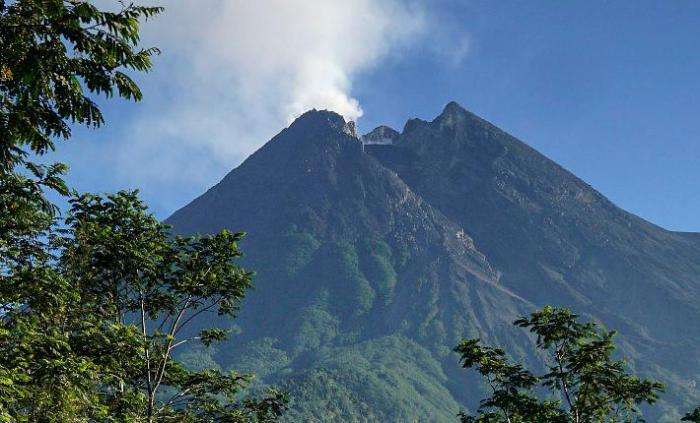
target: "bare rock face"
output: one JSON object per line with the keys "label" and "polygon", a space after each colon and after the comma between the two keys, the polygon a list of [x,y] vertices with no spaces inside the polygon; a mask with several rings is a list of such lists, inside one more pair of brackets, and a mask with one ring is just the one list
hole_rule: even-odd
{"label": "bare rock face", "polygon": [[451,350],[461,337],[475,337],[517,353],[533,371],[542,371],[544,365],[526,334],[510,325],[515,318],[545,304],[564,305],[620,331],[622,352],[640,375],[662,379],[669,387],[649,421],[657,421],[700,400],[700,235],[669,232],[620,209],[591,187],[532,148],[452,102],[434,121],[409,120],[401,133],[383,125],[358,139],[353,123],[330,111],[307,111],[204,194],[174,214],[166,221],[181,233],[211,233],[225,228],[249,233],[242,245],[246,265],[256,272],[256,289],[250,293],[236,322],[241,334],[205,358],[216,361],[222,368],[256,372],[261,382],[285,386],[294,399],[288,421],[423,421],[452,422],[461,407],[477,407],[483,386],[458,367]]}
{"label": "bare rock face", "polygon": [[370,132],[362,136],[361,141],[366,145],[393,145],[398,139],[400,135],[397,131],[387,126],[379,126]]}
{"label": "bare rock face", "polygon": [[343,129],[343,132],[348,135],[354,138],[358,138],[359,140],[359,137],[357,133],[356,124],[354,121],[348,121],[345,125]]}

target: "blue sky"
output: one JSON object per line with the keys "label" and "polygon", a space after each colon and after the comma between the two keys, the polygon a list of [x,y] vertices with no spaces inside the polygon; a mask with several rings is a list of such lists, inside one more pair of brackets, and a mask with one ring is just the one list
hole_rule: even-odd
{"label": "blue sky", "polygon": [[145,42],[164,47],[153,73],[140,77],[146,99],[141,105],[103,101],[109,125],[97,131],[76,129],[75,137],[52,157],[72,163],[70,182],[79,189],[100,192],[139,187],[158,217],[165,217],[211,186],[288,123],[290,117],[307,107],[334,108],[357,121],[364,131],[386,123],[400,129],[409,117],[434,118],[451,99],[519,138],[573,172],[623,208],[670,229],[700,232],[700,1],[644,1],[437,1],[407,3],[395,0],[326,1],[316,8],[285,7],[289,2],[265,0],[253,7],[233,0],[227,7],[215,0],[203,0],[195,13],[183,0],[166,3],[170,13],[146,29]]}

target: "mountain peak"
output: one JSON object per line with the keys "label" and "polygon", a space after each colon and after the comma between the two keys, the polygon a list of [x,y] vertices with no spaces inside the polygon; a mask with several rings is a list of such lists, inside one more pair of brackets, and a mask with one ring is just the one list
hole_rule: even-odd
{"label": "mountain peak", "polygon": [[444,115],[450,115],[463,114],[467,112],[467,110],[465,109],[455,101],[451,101],[446,105],[441,114],[441,116]]}
{"label": "mountain peak", "polygon": [[[410,119],[394,145],[362,145],[361,141],[391,139],[397,131],[381,126],[360,139],[352,136],[352,124],[331,111],[311,109],[226,176],[224,180],[167,220],[181,234],[212,233],[224,228],[247,231],[245,265],[257,270],[256,285],[238,319],[242,334],[215,355],[205,357],[224,367],[259,372],[263,384],[272,383],[294,387],[289,421],[316,421],[332,414],[331,421],[452,421],[465,398],[467,407],[477,407],[478,385],[451,383],[463,376],[457,363],[444,357],[460,336],[478,336],[490,344],[507,345],[534,369],[546,365],[532,347],[532,339],[509,323],[542,304],[561,304],[618,329],[634,366],[674,387],[660,409],[700,401],[700,391],[692,385],[700,362],[700,328],[691,324],[700,314],[700,245],[695,237],[664,231],[620,210],[572,174],[508,134],[451,101],[433,121]],[[396,395],[396,383],[411,387],[420,380],[420,391]],[[352,366],[359,361],[373,366]],[[321,399],[328,406],[318,411]]]}
{"label": "mountain peak", "polygon": [[289,130],[296,132],[302,132],[308,134],[315,133],[321,131],[326,131],[341,132],[353,138],[359,138],[357,134],[355,122],[351,121],[347,121],[338,113],[328,110],[323,110],[311,109],[295,119],[289,127]]}
{"label": "mountain peak", "polygon": [[376,128],[370,132],[362,136],[362,142],[365,144],[371,144],[390,145],[395,143],[398,139],[400,135],[399,132],[388,126],[383,125]]}
{"label": "mountain peak", "polygon": [[343,117],[339,114],[335,112],[327,110],[322,110],[312,109],[303,113],[294,120],[289,127],[291,129],[298,129],[307,130],[316,129],[322,127],[329,127],[342,130],[346,123]]}
{"label": "mountain peak", "polygon": [[452,101],[447,104],[440,115],[434,120],[441,124],[449,127],[464,121],[472,114],[465,109],[456,102]]}
{"label": "mountain peak", "polygon": [[402,133],[405,135],[425,126],[429,125],[427,121],[417,118],[413,118],[408,120],[404,126],[403,131]]}

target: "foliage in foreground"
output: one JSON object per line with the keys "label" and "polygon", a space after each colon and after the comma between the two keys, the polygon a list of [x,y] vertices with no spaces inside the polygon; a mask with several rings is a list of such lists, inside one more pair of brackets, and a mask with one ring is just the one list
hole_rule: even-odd
{"label": "foliage in foreground", "polygon": [[116,94],[126,99],[141,100],[141,90],[125,71],[148,71],[152,66],[151,57],[159,51],[154,48],[139,48],[139,20],[153,17],[163,10],[157,7],[146,7],[123,3],[123,9],[114,12],[102,11],[88,1],[80,0],[21,0],[8,2],[0,0],[0,141],[0,168],[7,172],[26,158],[25,145],[34,153],[42,154],[54,148],[54,139],[67,140],[71,134],[70,123],[99,127],[104,121],[101,111],[87,93],[103,94],[110,97]]}
{"label": "foliage in foreground", "polygon": [[195,371],[187,369],[173,358],[173,353],[183,346],[198,342],[206,347],[225,338],[227,332],[213,327],[195,328],[191,325],[206,312],[232,317],[251,282],[251,274],[234,263],[240,255],[237,244],[242,235],[224,231],[211,237],[171,237],[167,227],[149,214],[134,193],[121,192],[106,198],[86,194],[73,199],[65,231],[51,230],[44,253],[7,270],[0,291],[4,309],[0,339],[0,368],[3,372],[0,405],[3,416],[11,421],[67,421],[79,419],[122,421],[267,421],[280,414],[284,407],[284,396],[274,390],[260,400],[240,399],[249,377],[210,369]]}
{"label": "foliage in foreground", "polygon": [[[577,315],[564,308],[546,307],[514,322],[517,326],[528,329],[536,336],[536,346],[546,355],[548,370],[543,376],[534,375],[520,364],[510,362],[504,350],[481,345],[479,339],[464,340],[454,350],[460,354],[460,362],[464,368],[474,368],[486,379],[492,395],[482,401],[477,414],[459,413],[462,423],[543,422],[581,423],[586,422],[626,422],[641,421],[641,413],[638,406],[643,403],[654,404],[664,386],[656,381],[641,379],[629,374],[624,361],[612,359],[615,348],[613,340],[616,332],[601,330],[593,323],[580,323]],[[542,401],[536,393],[549,390],[551,397]]]}
{"label": "foliage in foreground", "polygon": [[[100,109],[89,96],[99,94],[141,100],[141,91],[125,71],[149,71],[155,49],[139,48],[139,22],[158,14],[162,9],[123,3],[120,11],[106,12],[85,0],[0,0],[0,422],[91,422],[217,421],[238,422],[274,420],[284,410],[285,396],[273,390],[259,400],[241,394],[251,376],[186,368],[172,357],[178,348],[195,343],[206,347],[225,338],[226,332],[214,327],[192,326],[205,312],[232,317],[250,284],[252,275],[234,263],[240,255],[237,244],[242,235],[224,232],[208,237],[175,238],[149,213],[134,192],[121,192],[107,197],[72,194],[62,179],[68,167],[62,164],[40,165],[29,160],[54,149],[54,141],[70,139],[72,124],[100,127],[104,120]],[[57,218],[57,207],[47,199],[46,192],[71,197],[71,210],[65,222]]]}
{"label": "foliage in foreground", "polygon": [[700,423],[700,407],[696,407],[692,412],[688,412],[680,421],[684,421],[696,423]]}

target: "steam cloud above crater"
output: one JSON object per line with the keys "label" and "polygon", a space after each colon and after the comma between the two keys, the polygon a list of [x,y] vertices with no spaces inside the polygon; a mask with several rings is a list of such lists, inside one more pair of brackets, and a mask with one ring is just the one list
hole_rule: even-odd
{"label": "steam cloud above crater", "polygon": [[395,0],[260,0],[254,1],[237,0],[233,1],[181,1],[172,3],[170,14],[159,27],[167,31],[169,40],[185,43],[185,52],[189,55],[193,69],[198,75],[206,75],[210,86],[216,84],[218,89],[224,89],[240,102],[263,102],[270,113],[290,119],[310,108],[328,108],[354,120],[362,115],[362,108],[350,93],[353,77],[362,71],[372,67],[393,50],[407,45],[423,28],[422,14],[417,10]]}
{"label": "steam cloud above crater", "polygon": [[163,52],[155,61],[155,72],[142,78],[145,98],[137,117],[132,117],[113,159],[119,162],[120,178],[150,190],[171,187],[179,182],[193,184],[212,183],[301,113],[312,108],[334,110],[349,120],[356,120],[363,114],[362,107],[352,93],[352,83],[362,73],[376,67],[389,56],[400,55],[427,34],[427,20],[422,8],[402,0],[165,0],[166,13],[144,24],[143,44],[159,46]]}

